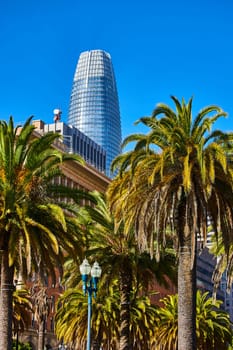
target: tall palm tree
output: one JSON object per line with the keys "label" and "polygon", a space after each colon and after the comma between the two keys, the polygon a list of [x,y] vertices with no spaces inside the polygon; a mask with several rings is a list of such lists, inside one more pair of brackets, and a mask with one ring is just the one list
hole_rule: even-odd
{"label": "tall palm tree", "polygon": [[165,244],[167,230],[171,231],[176,245],[179,259],[178,276],[178,292],[179,296],[178,307],[178,344],[179,350],[192,350],[196,349],[195,338],[195,293],[196,280],[195,276],[196,240],[197,232],[205,241],[209,217],[212,221],[215,233],[222,231],[226,250],[232,240],[233,198],[232,188],[233,184],[233,173],[232,164],[227,156],[228,151],[232,148],[232,134],[224,133],[218,130],[210,131],[213,124],[221,117],[227,114],[217,106],[210,106],[201,110],[194,119],[192,115],[192,99],[186,104],[184,100],[180,103],[177,98],[171,97],[176,106],[175,110],[164,104],[159,104],[155,109],[151,117],[144,117],[139,120],[151,130],[147,135],[131,135],[124,141],[123,145],[134,142],[134,149],[116,158],[113,164],[113,169],[118,168],[120,173],[109,186],[108,195],[116,220],[124,220],[125,228],[129,231],[134,225],[138,244],[141,250],[150,250],[151,254],[159,258],[159,244],[154,252],[154,239]]}
{"label": "tall palm tree", "polygon": [[[115,223],[114,218],[110,212],[104,196],[96,191],[91,193],[95,206],[82,208],[81,212],[86,219],[85,233],[88,229],[88,241],[89,247],[86,253],[88,256],[93,257],[101,263],[103,274],[101,279],[105,278],[107,289],[111,280],[118,279],[120,300],[120,339],[119,350],[125,350],[130,349],[131,336],[130,335],[130,327],[131,303],[132,291],[142,286],[147,290],[149,281],[156,280],[161,284],[167,285],[167,281],[165,275],[170,277],[174,282],[176,278],[175,258],[173,253],[164,250],[164,252],[159,263],[154,259],[150,259],[149,254],[145,253],[140,254],[136,243],[134,231],[130,230],[127,234],[124,231],[124,226],[122,222],[118,227],[114,227]],[[73,270],[74,275],[78,274],[78,270]]]}
{"label": "tall palm tree", "polygon": [[[224,311],[221,308],[222,301],[213,299],[212,297],[208,297],[208,292],[203,293],[199,290],[197,291],[196,314],[196,324],[197,346],[198,350],[212,350],[216,349],[227,350],[230,343],[231,345],[232,337],[232,326],[229,315]],[[158,349],[163,350],[176,350],[178,341],[178,295],[171,295],[161,300],[163,306],[157,309],[157,314],[158,318],[155,333]]]}
{"label": "tall palm tree", "polygon": [[[0,318],[0,350],[11,350],[12,324],[12,305],[13,281],[15,270],[22,267],[25,275],[30,274],[32,270],[50,272],[54,275],[54,263],[62,262],[63,256],[63,248],[69,252],[72,251],[72,241],[75,245],[76,238],[71,235],[67,229],[67,223],[62,206],[55,201],[56,183],[51,180],[61,175],[60,167],[63,161],[71,159],[81,161],[80,157],[64,154],[52,147],[53,142],[58,138],[59,134],[49,133],[39,138],[33,137],[34,126],[30,124],[32,118],[28,119],[22,128],[15,127],[11,117],[8,123],[0,120],[0,263],[1,269]],[[58,194],[63,192],[57,186]]]}

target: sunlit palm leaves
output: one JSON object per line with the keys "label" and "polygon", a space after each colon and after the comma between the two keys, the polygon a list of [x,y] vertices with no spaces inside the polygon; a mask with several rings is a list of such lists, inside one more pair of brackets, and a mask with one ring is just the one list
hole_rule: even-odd
{"label": "sunlit palm leaves", "polygon": [[[67,220],[63,211],[56,199],[55,180],[52,189],[50,184],[51,180],[61,176],[61,166],[63,161],[71,159],[81,161],[79,156],[68,155],[64,154],[52,147],[53,143],[60,135],[49,133],[37,138],[33,133],[34,127],[31,123],[32,118],[28,119],[22,128],[15,128],[11,117],[9,122],[1,121],[0,126],[0,240],[1,276],[0,321],[2,325],[0,329],[0,348],[11,350],[12,296],[14,270],[22,270],[24,277],[34,271],[49,272],[54,278],[54,263],[61,264],[63,260],[63,249],[71,250],[72,243],[77,241],[77,235],[73,237],[73,232],[69,235]],[[56,195],[59,195],[59,188]]]}
{"label": "sunlit palm leaves", "polygon": [[[120,339],[120,301],[119,290],[117,286],[117,280],[115,280],[107,291],[101,280],[96,299],[93,298],[92,311],[92,340],[93,348],[99,349],[100,347],[105,350],[109,349],[114,350],[119,349]],[[85,347],[87,338],[87,297],[83,295],[82,291],[77,289],[69,289],[61,296],[58,302],[56,317],[56,332],[59,338],[76,350],[80,350]],[[133,349],[143,350],[150,350],[155,343],[154,338],[154,329],[156,318],[156,307],[152,305],[149,298],[145,296],[136,294],[132,290],[131,297],[131,305],[130,312],[131,316],[130,331],[130,336],[132,340]]]}
{"label": "sunlit palm leaves", "polygon": [[199,290],[197,293],[197,339],[198,349],[204,350],[217,349],[228,349],[228,344],[231,344],[233,335],[232,330],[232,324],[229,315],[223,310],[221,308],[222,301],[209,298],[207,292],[202,294]]}
{"label": "sunlit palm leaves", "polygon": [[164,305],[157,310],[158,319],[157,320],[157,324],[155,330],[155,337],[157,346],[159,350],[176,350],[178,342],[178,299],[177,295],[172,295],[160,300]]}
{"label": "sunlit palm leaves", "polygon": [[180,103],[177,98],[171,97],[175,105],[175,111],[165,104],[159,104],[150,117],[142,117],[139,121],[149,128],[148,135],[131,135],[124,141],[123,146],[135,141],[133,150],[119,156],[113,161],[113,169],[118,168],[119,174],[109,186],[108,195],[115,218],[119,224],[123,219],[126,233],[134,227],[140,251],[150,251],[151,256],[155,256],[159,259],[161,245],[157,244],[154,250],[154,240],[166,246],[167,230],[173,235],[179,258],[178,286],[179,290],[179,349],[190,350],[195,348],[194,314],[195,310],[194,286],[195,282],[194,270],[195,260],[196,238],[197,233],[205,240],[207,236],[208,220],[212,220],[214,230],[216,234],[223,232],[223,242],[227,252],[232,241],[233,205],[233,168],[228,156],[230,148],[232,151],[232,133],[224,133],[219,130],[211,131],[213,124],[221,117],[227,114],[217,106],[206,107],[199,112],[195,118],[192,117],[192,99],[186,104],[183,99]]}
{"label": "sunlit palm leaves", "polygon": [[[176,277],[175,258],[173,252],[164,249],[160,263],[150,258],[149,254],[145,253],[140,254],[136,243],[134,231],[132,230],[125,235],[123,223],[116,228],[114,219],[110,212],[103,195],[93,191],[91,194],[95,203],[95,207],[88,207],[82,208],[79,212],[81,215],[81,223],[83,226],[84,234],[87,238],[88,248],[85,254],[93,260],[97,260],[101,265],[102,271],[100,291],[102,295],[102,287],[106,290],[106,295],[113,288],[112,283],[118,283],[118,289],[117,293],[121,301],[117,303],[122,306],[119,310],[120,320],[117,327],[120,336],[119,340],[120,342],[119,349],[129,346],[130,338],[134,344],[151,343],[151,337],[145,340],[148,335],[152,336],[148,328],[149,324],[143,317],[148,317],[139,311],[141,306],[150,308],[148,301],[139,303],[137,293],[147,290],[150,283],[156,280],[163,284],[167,284],[166,276],[168,276],[174,281]],[[71,287],[76,287],[79,274],[79,269],[76,260],[68,259],[65,265],[65,272],[66,286]],[[135,316],[139,323],[139,316],[137,319],[137,312],[141,313],[141,319],[140,324],[144,331],[145,336],[142,335],[142,329],[135,326],[131,317]],[[138,308],[133,306],[133,302],[138,302]],[[131,339],[131,329],[133,334]],[[137,310],[134,315],[134,310]]]}
{"label": "sunlit palm leaves", "polygon": [[[228,314],[220,308],[222,302],[220,300],[214,301],[212,297],[208,297],[208,292],[202,294],[198,289],[197,293],[196,318],[197,350],[203,350],[228,349],[228,345],[231,344],[232,338],[232,325]],[[157,309],[157,314],[158,316],[155,336],[159,350],[176,350],[178,343],[178,300],[177,295],[172,295],[161,300],[163,306]]]}
{"label": "sunlit palm leaves", "polygon": [[[83,349],[85,346],[87,338],[87,296],[84,296],[82,290],[74,289],[68,289],[60,298],[58,304],[56,316],[56,332],[59,338],[64,340],[64,342],[71,345],[75,350]],[[96,299],[93,299],[92,310],[92,343],[99,343],[107,345],[112,349],[116,349],[116,342],[118,338],[119,307],[119,295],[114,285],[108,290],[108,294],[100,281],[99,290]]]}
{"label": "sunlit palm leaves", "polygon": [[31,297],[29,291],[24,289],[16,289],[13,295],[13,331],[14,333],[18,332],[22,332],[26,329],[31,325],[31,316],[32,308]]}

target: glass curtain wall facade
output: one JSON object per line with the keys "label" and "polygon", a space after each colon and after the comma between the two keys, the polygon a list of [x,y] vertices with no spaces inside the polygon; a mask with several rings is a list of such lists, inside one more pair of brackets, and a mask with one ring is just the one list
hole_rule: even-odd
{"label": "glass curtain wall facade", "polygon": [[107,52],[100,50],[82,52],[79,58],[74,77],[69,108],[68,124],[77,128],[105,149],[106,153],[106,175],[112,177],[110,170],[110,166],[113,159],[120,153],[121,135],[121,127],[119,106],[117,88],[111,57]]}

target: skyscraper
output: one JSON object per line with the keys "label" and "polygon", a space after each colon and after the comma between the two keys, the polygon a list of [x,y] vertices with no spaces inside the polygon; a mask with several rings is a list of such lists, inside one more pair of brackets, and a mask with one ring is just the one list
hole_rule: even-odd
{"label": "skyscraper", "polygon": [[70,102],[68,120],[68,124],[72,125],[81,131],[102,147],[106,152],[106,175],[110,177],[110,165],[113,159],[120,153],[121,135],[121,127],[119,106],[116,82],[110,54],[102,50],[93,50],[81,53],[79,58],[74,77]]}

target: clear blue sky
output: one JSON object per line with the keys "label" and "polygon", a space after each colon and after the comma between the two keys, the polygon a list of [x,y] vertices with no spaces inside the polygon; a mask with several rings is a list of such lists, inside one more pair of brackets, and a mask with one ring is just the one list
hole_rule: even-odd
{"label": "clear blue sky", "polygon": [[20,0],[2,0],[0,7],[0,119],[7,119],[12,114],[16,122],[23,122],[28,116],[32,115],[47,122],[52,122],[54,108],[61,108],[63,121],[67,121],[68,106],[74,72],[79,55],[83,50],[104,49],[111,54],[117,80],[121,113],[123,137],[141,129],[132,125],[141,116],[150,114],[158,102],[170,103],[170,94],[187,100],[194,96],[194,112],[209,104],[217,104],[230,114],[228,119],[218,124],[219,129],[232,130],[233,106],[233,0],[176,0],[159,1],[153,0],[127,1],[91,0],[87,1],[75,0]]}

